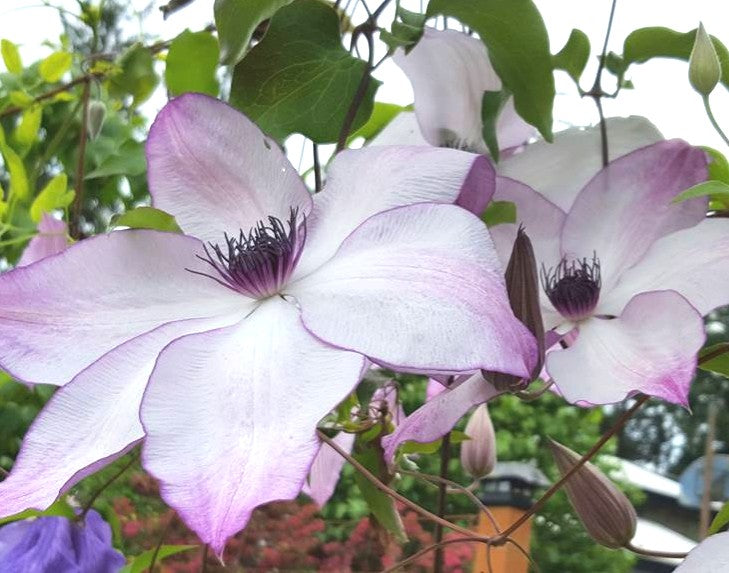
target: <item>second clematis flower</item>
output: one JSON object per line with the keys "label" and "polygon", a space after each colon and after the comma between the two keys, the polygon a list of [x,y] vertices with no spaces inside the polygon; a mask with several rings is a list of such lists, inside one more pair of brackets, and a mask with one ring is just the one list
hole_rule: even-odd
{"label": "second clematis flower", "polygon": [[82,241],[62,253],[0,276],[0,365],[19,380],[62,386],[32,425],[9,477],[0,484],[0,514],[9,515],[29,507],[43,508],[79,480],[143,441],[143,466],[161,482],[161,495],[219,556],[228,538],[245,526],[254,507],[272,500],[294,498],[299,492],[320,445],[315,433],[317,423],[354,388],[370,361],[398,370],[442,374],[485,369],[525,376],[535,363],[535,340],[510,311],[496,250],[480,220],[463,207],[479,212],[492,195],[493,171],[485,158],[452,149],[390,147],[341,152],[332,162],[325,191],[312,197],[280,148],[243,115],[217,100],[193,93],[171,101],[158,115],[147,141],[148,179],[154,206],[173,214],[186,235],[145,230],[118,231]]}
{"label": "second clematis flower", "polygon": [[[729,223],[724,219],[706,219],[707,205],[705,197],[674,203],[678,193],[708,178],[706,152],[679,140],[657,142],[614,160],[574,195],[566,189],[562,195],[556,187],[546,196],[513,179],[498,177],[496,199],[515,202],[518,224],[523,224],[532,241],[541,271],[542,287],[542,317],[554,343],[546,357],[546,374],[568,401],[593,404],[616,402],[639,391],[687,406],[689,388],[696,366],[696,356],[705,339],[702,317],[718,306],[729,303],[729,294],[724,286],[729,278]],[[503,261],[508,258],[518,225],[497,225],[491,231]]]}

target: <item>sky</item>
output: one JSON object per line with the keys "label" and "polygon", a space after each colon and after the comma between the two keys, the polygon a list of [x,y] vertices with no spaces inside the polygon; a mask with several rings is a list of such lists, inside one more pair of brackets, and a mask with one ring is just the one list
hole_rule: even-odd
{"label": "sky", "polygon": [[[667,138],[681,137],[693,144],[713,146],[727,154],[729,150],[712,128],[705,115],[700,97],[690,88],[687,78],[688,65],[684,62],[671,60],[654,60],[645,64],[632,66],[628,74],[635,86],[635,90],[623,90],[617,100],[605,100],[604,105],[606,116],[643,115],[652,121]],[[702,21],[709,32],[729,46],[729,2],[722,0],[618,0],[609,49],[621,53],[624,39],[634,29],[646,26],[665,26],[680,31],[689,31]],[[554,54],[563,46],[573,28],[579,28],[587,34],[592,43],[592,57],[583,77],[583,88],[590,87],[597,65],[596,56],[601,48],[610,7],[610,0],[536,0],[550,35],[551,50]],[[47,55],[51,50],[41,44],[45,39],[58,37],[60,25],[54,11],[42,5],[41,0],[0,0],[0,37],[10,39],[21,46],[21,53],[27,62]],[[212,22],[212,0],[198,0],[164,20],[156,8],[143,23],[145,31],[165,39],[172,38],[186,28],[197,30]],[[570,125],[590,125],[598,120],[593,101],[579,97],[571,80],[561,72],[557,72],[557,99],[555,105],[555,129],[559,130]],[[377,70],[376,76],[384,82],[377,95],[377,100],[403,104],[413,103],[412,89],[404,74],[389,60]],[[720,85],[711,96],[712,106],[720,124],[729,130],[729,93]],[[152,117],[166,102],[161,90],[144,109]],[[53,4],[74,10],[75,0],[58,0]],[[151,0],[129,0],[139,10],[148,5]],[[403,0],[403,6],[418,9],[420,0]],[[164,4],[164,0],[156,0],[155,8]],[[138,31],[133,25],[129,31],[132,35]]]}

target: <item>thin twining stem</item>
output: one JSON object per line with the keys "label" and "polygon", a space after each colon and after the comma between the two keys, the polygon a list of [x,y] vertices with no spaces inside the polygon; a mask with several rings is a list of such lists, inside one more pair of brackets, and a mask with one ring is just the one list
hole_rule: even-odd
{"label": "thin twining stem", "polygon": [[442,483],[450,487],[448,493],[461,493],[465,495],[477,506],[479,510],[485,513],[497,533],[502,532],[492,513],[471,490],[451,480],[437,476],[410,470],[399,469],[398,472],[404,475],[409,475],[431,483]]}
{"label": "thin twining stem", "polygon": [[609,439],[621,429],[633,415],[650,397],[646,395],[641,395],[630,409],[623,413],[611,428],[606,431],[603,435],[577,463],[556,482],[522,515],[492,542],[496,545],[500,538],[506,539],[523,524],[534,514],[541,509],[544,505],[562,486],[569,478],[595,455]]}
{"label": "thin twining stem", "polygon": [[634,553],[641,555],[656,557],[669,558],[682,559],[687,556],[687,552],[673,552],[655,551],[642,548],[634,546],[632,543],[628,542],[624,547],[626,549]]}
{"label": "thin twining stem", "polygon": [[358,471],[379,490],[391,497],[401,502],[424,517],[432,521],[468,537],[486,542],[490,538],[479,535],[468,529],[453,523],[421,507],[385,484],[355,459],[345,451],[335,442],[320,430],[317,430],[318,437],[332,448]]}
{"label": "thin twining stem", "polygon": [[469,537],[460,537],[462,538],[449,539],[443,540],[437,543],[434,543],[422,549],[411,556],[384,570],[382,573],[392,573],[404,568],[413,563],[423,556],[430,552],[448,545],[466,542],[472,542],[489,543],[488,539]]}

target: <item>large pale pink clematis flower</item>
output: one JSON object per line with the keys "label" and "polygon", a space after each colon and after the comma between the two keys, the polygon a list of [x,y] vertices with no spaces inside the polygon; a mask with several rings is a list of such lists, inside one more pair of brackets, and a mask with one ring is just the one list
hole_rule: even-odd
{"label": "large pale pink clematis flower", "polygon": [[25,266],[49,256],[54,255],[66,249],[68,245],[68,230],[65,222],[57,219],[48,213],[44,213],[38,225],[38,234],[30,240],[16,266]]}
{"label": "large pale pink clematis flower", "polygon": [[85,240],[58,255],[0,276],[0,365],[20,380],[63,385],[34,422],[9,477],[0,484],[0,513],[8,515],[29,507],[47,507],[60,492],[144,439],[143,464],[161,483],[161,495],[219,555],[227,538],[244,527],[254,507],[271,500],[297,496],[320,445],[314,433],[318,421],[354,388],[369,360],[399,370],[442,374],[483,368],[525,375],[534,365],[534,340],[509,309],[497,254],[481,222],[459,204],[477,212],[490,197],[493,172],[485,158],[457,150],[392,147],[343,152],[331,163],[326,191],[312,197],[277,145],[244,116],[217,100],[191,93],[171,101],[158,115],[147,142],[148,178],[154,206],[173,214],[187,235],[141,230],[119,231]]}
{"label": "large pale pink clematis flower", "polygon": [[723,573],[729,570],[729,532],[722,532],[710,536],[706,538],[688,554],[684,561],[675,569],[675,573]]}
{"label": "large pale pink clematis flower", "polygon": [[[517,209],[517,224],[523,224],[532,240],[543,277],[542,310],[545,327],[562,336],[562,346],[556,344],[546,356],[546,372],[569,402],[603,403],[616,402],[639,390],[686,406],[697,354],[705,339],[702,316],[719,306],[729,303],[729,293],[724,287],[729,277],[729,224],[726,220],[706,219],[706,200],[700,198],[674,204],[675,195],[707,178],[707,154],[678,140],[655,143],[619,158],[600,171],[573,197],[560,197],[556,188],[548,198],[522,183],[506,178],[498,178],[495,199],[515,202]],[[499,225],[490,230],[503,261],[508,258],[518,225]]]}
{"label": "large pale pink clematis flower", "polygon": [[[393,59],[408,77],[413,87],[417,125],[411,113],[403,112],[376,138],[379,144],[423,143],[423,139],[433,146],[453,147],[485,154],[487,150],[482,133],[482,99],[485,91],[498,91],[503,86],[489,60],[486,48],[481,41],[466,34],[452,30],[439,31],[432,28],[425,28],[423,36],[414,48],[407,54],[400,48]],[[537,132],[519,117],[513,106],[513,99],[509,99],[499,117],[496,128],[499,147],[504,150],[524,143]]]}

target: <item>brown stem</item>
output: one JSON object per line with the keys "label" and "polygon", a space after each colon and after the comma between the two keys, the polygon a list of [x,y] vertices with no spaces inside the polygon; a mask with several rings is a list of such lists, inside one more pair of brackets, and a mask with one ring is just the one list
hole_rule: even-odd
{"label": "brown stem", "polygon": [[598,65],[598,68],[593,86],[589,93],[593,98],[599,114],[601,139],[602,161],[603,167],[607,166],[609,162],[609,154],[606,124],[601,101],[601,98],[605,95],[601,86],[601,79],[605,64],[607,52],[607,48],[611,31],[617,2],[617,0],[613,0],[611,6],[605,38],[601,54]]}
{"label": "brown stem", "polygon": [[[102,76],[99,74],[87,74],[74,79],[69,82],[42,94],[33,99],[31,103],[37,103],[53,97],[59,94],[70,90],[80,84],[87,84],[94,79]],[[0,118],[24,111],[28,106],[13,106],[5,109],[0,113]]]}
{"label": "brown stem", "polygon": [[81,512],[76,518],[79,521],[83,520],[93,504],[102,492],[125,472],[130,468],[137,458],[136,454],[133,454],[128,462],[116,473],[109,479],[94,493]]}
{"label": "brown stem", "polygon": [[[444,517],[447,498],[447,485],[444,480],[448,479],[448,466],[451,455],[450,440],[451,436],[450,431],[443,436],[441,445],[440,468],[440,476],[441,480],[438,486],[437,515],[440,517]],[[433,573],[443,573],[444,555],[442,546],[438,546],[435,551]],[[438,544],[443,541],[443,526],[440,524],[436,524],[435,533],[435,543]]]}
{"label": "brown stem", "polygon": [[202,558],[201,573],[206,573],[207,569],[207,561],[209,545],[205,544],[203,546],[202,554]]}
{"label": "brown stem", "polygon": [[623,413],[613,426],[606,431],[601,437],[579,461],[555,483],[518,519],[496,538],[492,540],[493,545],[497,545],[502,543],[534,514],[542,508],[548,499],[552,497],[575,472],[592,458],[613,435],[619,431],[632,416],[650,397],[646,395],[641,395],[630,409]]}
{"label": "brown stem", "polygon": [[634,553],[641,555],[656,557],[671,558],[682,559],[686,557],[687,553],[683,552],[668,552],[648,550],[646,549],[634,546],[632,543],[628,542],[624,547],[626,549]]}
{"label": "brown stem", "polygon": [[384,570],[383,573],[392,573],[413,563],[431,551],[441,549],[445,546],[457,543],[472,542],[489,543],[488,539],[481,538],[463,537],[461,538],[444,540],[430,545],[424,548],[402,561]]}
{"label": "brown stem", "polygon": [[720,343],[716,349],[700,358],[699,357],[698,364],[703,364],[721,355],[729,352],[729,343]]}
{"label": "brown stem", "polygon": [[155,548],[150,564],[148,571],[151,573],[153,573],[154,569],[158,556],[159,552],[174,519],[174,515],[172,515],[170,519],[164,528],[161,534],[158,542]]}
{"label": "brown stem", "polygon": [[490,538],[477,535],[472,531],[444,519],[421,507],[385,484],[355,459],[345,451],[335,442],[320,430],[317,430],[317,434],[320,439],[327,444],[346,460],[359,472],[379,490],[410,508],[417,513],[430,520],[471,538],[487,541]]}
{"label": "brown stem", "polygon": [[470,489],[448,479],[415,471],[399,469],[398,472],[404,475],[408,475],[425,480],[431,483],[436,482],[445,484],[451,488],[449,493],[461,493],[467,496],[476,505],[478,509],[486,515],[497,533],[502,532],[492,513]]}
{"label": "brown stem", "polygon": [[321,170],[318,149],[318,144],[313,143],[313,164],[315,180],[315,194],[321,191],[322,187]]}
{"label": "brown stem", "polygon": [[79,137],[79,142],[78,157],[75,181],[75,195],[69,225],[69,233],[72,238],[76,240],[80,239],[80,219],[83,206],[84,185],[85,152],[88,133],[88,111],[90,95],[90,86],[91,80],[87,78],[84,83],[82,98],[81,121],[81,127]]}

